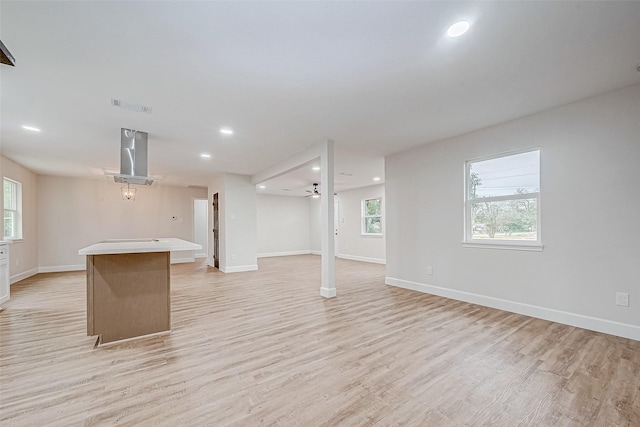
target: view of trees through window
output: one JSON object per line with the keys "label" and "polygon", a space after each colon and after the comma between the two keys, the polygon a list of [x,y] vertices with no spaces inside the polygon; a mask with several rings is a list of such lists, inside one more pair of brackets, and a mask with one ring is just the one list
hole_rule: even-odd
{"label": "view of trees through window", "polygon": [[3,179],[4,204],[4,237],[9,238],[20,238],[21,234],[19,217],[20,213],[19,197],[20,187],[19,183],[6,178]]}
{"label": "view of trees through window", "polygon": [[538,226],[540,183],[539,150],[496,158],[488,160],[468,163],[468,189],[467,202],[469,206],[470,221],[467,225],[471,239],[489,239],[538,241]]}
{"label": "view of trees through window", "polygon": [[363,234],[382,234],[382,225],[381,221],[382,217],[381,202],[381,198],[377,198],[375,199],[369,199],[363,200]]}

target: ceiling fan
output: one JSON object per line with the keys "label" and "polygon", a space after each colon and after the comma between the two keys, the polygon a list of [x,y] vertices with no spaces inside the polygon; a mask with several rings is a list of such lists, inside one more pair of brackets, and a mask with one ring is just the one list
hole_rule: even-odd
{"label": "ceiling fan", "polygon": [[319,184],[317,183],[313,183],[313,189],[311,190],[307,190],[305,191],[312,194],[309,195],[304,197],[306,197],[319,198],[321,194],[318,189]]}

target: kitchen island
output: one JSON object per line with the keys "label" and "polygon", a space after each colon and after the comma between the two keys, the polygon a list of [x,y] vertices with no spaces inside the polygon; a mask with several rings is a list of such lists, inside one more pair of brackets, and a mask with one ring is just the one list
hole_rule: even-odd
{"label": "kitchen island", "polygon": [[201,245],[175,238],[107,240],[79,250],[78,255],[86,255],[87,271],[87,336],[99,335],[98,344],[102,344],[155,334],[167,333],[171,330],[170,272],[170,253],[177,251],[190,251],[202,249]]}

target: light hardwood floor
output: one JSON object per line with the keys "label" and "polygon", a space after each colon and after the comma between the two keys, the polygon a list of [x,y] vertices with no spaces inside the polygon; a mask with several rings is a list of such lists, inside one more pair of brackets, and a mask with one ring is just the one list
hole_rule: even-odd
{"label": "light hardwood floor", "polygon": [[84,272],[41,274],[12,286],[12,297],[0,314],[0,424],[8,426],[166,425],[170,426],[231,425],[357,426],[366,425],[455,426],[459,425],[640,426],[640,342],[616,337],[383,285],[384,266],[337,259],[337,299],[320,298],[320,257],[308,256],[259,259],[260,271],[224,275],[200,263],[172,266],[172,334],[103,348],[94,348],[95,337],[86,337],[85,277]]}

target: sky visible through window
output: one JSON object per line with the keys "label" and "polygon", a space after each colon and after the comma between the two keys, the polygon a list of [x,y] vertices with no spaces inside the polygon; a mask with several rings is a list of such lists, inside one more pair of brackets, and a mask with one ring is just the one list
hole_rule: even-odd
{"label": "sky visible through window", "polygon": [[529,193],[534,193],[539,192],[540,182],[539,151],[535,151],[483,161],[475,162],[471,164],[471,174],[476,174],[479,179],[479,184],[476,188],[476,198],[488,197],[503,196],[517,194],[519,191]]}

